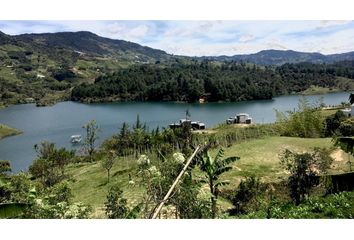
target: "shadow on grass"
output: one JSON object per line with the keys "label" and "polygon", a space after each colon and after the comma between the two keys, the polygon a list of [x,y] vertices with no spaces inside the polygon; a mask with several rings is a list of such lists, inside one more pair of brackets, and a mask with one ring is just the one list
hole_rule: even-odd
{"label": "shadow on grass", "polygon": [[119,170],[112,174],[112,177],[114,177],[118,175],[122,175],[128,172],[131,172],[131,168],[126,168],[128,169]]}

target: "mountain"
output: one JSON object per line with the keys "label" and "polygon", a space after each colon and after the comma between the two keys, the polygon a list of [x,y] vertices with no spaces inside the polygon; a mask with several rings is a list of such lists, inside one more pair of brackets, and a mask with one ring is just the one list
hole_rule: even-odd
{"label": "mountain", "polygon": [[[287,63],[309,62],[314,63],[330,63],[345,60],[354,60],[354,52],[340,54],[326,55],[318,53],[307,53],[292,51],[266,50],[254,54],[229,56],[215,56],[194,58],[185,56],[176,56],[157,49],[122,40],[115,40],[99,36],[91,32],[81,31],[79,32],[67,32],[32,34],[10,35],[0,32],[0,107],[2,105],[31,102],[35,102],[39,105],[44,105],[71,98],[71,94],[74,88],[80,85],[92,85],[98,78],[118,72],[124,72],[120,76],[125,79],[128,74],[123,71],[135,71],[135,65],[150,66],[142,69],[142,73],[138,79],[127,79],[121,87],[122,91],[126,88],[124,84],[139,81],[149,75],[149,71],[156,68],[158,74],[151,80],[162,79],[163,75],[167,76],[171,73],[158,70],[165,68],[172,72],[179,66],[189,66],[193,69],[201,64],[205,66],[209,64],[205,59],[211,59],[210,64],[216,66],[226,64],[219,61],[237,61],[250,62],[259,65],[280,65]],[[93,95],[100,99],[101,90],[93,88]],[[182,68],[187,73],[194,76],[196,72],[188,68]],[[181,80],[188,77],[183,72],[177,77]],[[150,89],[158,93],[157,85]],[[238,63],[231,68],[239,69]],[[347,79],[346,83],[341,87],[347,89]],[[241,67],[240,71],[250,71]],[[240,74],[235,72],[235,76]],[[139,76],[133,74],[133,77]],[[197,88],[193,90],[198,92]]]}
{"label": "mountain", "polygon": [[298,63],[302,62],[321,63],[331,63],[341,61],[350,60],[354,60],[354,52],[351,52],[339,54],[326,55],[319,53],[315,53],[299,52],[291,50],[264,50],[254,54],[250,54],[229,56],[211,56],[203,57],[201,58],[220,61],[244,61],[249,62],[260,65],[281,65],[287,63]]}
{"label": "mountain", "polygon": [[98,56],[121,57],[125,58],[130,55],[134,55],[133,57],[139,56],[147,59],[154,60],[166,57],[167,56],[166,52],[148,47],[142,46],[138,44],[122,40],[115,40],[98,36],[90,32],[82,31],[78,32],[63,32],[53,33],[31,34],[25,34],[14,36],[15,39],[19,41],[30,45],[35,48],[50,51],[54,49],[65,49],[80,53],[88,54]]}

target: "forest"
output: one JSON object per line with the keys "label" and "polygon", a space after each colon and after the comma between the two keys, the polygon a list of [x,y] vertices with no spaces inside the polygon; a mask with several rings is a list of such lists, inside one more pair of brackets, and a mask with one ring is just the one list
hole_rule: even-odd
{"label": "forest", "polygon": [[[268,66],[264,67],[242,62],[216,62],[204,60],[188,64],[178,63],[168,66],[152,65],[134,66],[107,74],[99,76],[93,84],[84,83],[72,89],[71,100],[88,102],[107,101],[178,101],[195,102],[201,99],[212,102],[217,101],[243,101],[248,100],[271,99],[275,96],[287,94],[299,93],[313,86],[335,89],[340,85],[341,90],[350,90],[354,77],[354,61],[343,62],[332,64],[316,64],[310,63],[286,64],[276,67]],[[350,79],[346,84],[340,84],[342,79]]]}

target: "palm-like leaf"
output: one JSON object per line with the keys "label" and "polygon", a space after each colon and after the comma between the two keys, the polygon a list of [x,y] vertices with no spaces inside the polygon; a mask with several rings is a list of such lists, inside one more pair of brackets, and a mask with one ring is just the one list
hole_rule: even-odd
{"label": "palm-like leaf", "polygon": [[217,180],[220,175],[232,169],[232,167],[230,166],[225,166],[227,167],[223,167],[218,169],[214,172],[214,180]]}
{"label": "palm-like leaf", "polygon": [[25,209],[28,205],[29,204],[23,203],[3,203],[5,204],[0,204],[0,219],[3,218],[14,218],[20,215]]}
{"label": "palm-like leaf", "polygon": [[222,168],[240,159],[241,158],[237,157],[233,156],[235,157],[229,157],[220,161],[216,162],[216,169]]}

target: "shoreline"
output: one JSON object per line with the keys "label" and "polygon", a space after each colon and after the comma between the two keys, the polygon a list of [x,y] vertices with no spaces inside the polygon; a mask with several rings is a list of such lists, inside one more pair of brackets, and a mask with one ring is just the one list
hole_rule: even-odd
{"label": "shoreline", "polygon": [[3,124],[0,124],[0,140],[4,139],[5,138],[21,134],[24,133],[21,130],[14,128],[8,126]]}
{"label": "shoreline", "polygon": [[77,103],[89,104],[112,103],[135,103],[152,102],[161,103],[161,102],[165,103],[169,103],[192,104],[199,104],[201,105],[211,103],[236,103],[241,102],[256,101],[273,100],[274,98],[288,96],[301,96],[305,97],[312,96],[329,94],[338,93],[350,93],[354,91],[352,90],[345,90],[335,89],[337,90],[323,91],[306,92],[307,90],[300,92],[273,96],[271,99],[257,99],[237,101],[227,101],[223,100],[215,101],[207,101],[203,102],[195,101],[197,102],[177,101],[137,101],[127,100],[109,99],[85,100],[81,101],[81,100],[77,101],[71,100],[65,100],[54,102],[49,103],[51,104],[40,105],[42,104],[30,103],[24,103],[8,104],[0,105],[0,110],[5,109],[11,106],[26,104],[35,104],[37,108],[38,107],[48,107],[56,105],[58,103],[66,102],[69,101]]}

